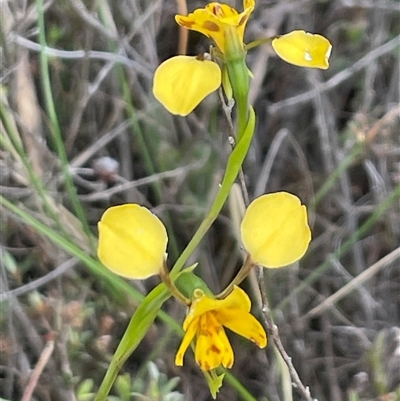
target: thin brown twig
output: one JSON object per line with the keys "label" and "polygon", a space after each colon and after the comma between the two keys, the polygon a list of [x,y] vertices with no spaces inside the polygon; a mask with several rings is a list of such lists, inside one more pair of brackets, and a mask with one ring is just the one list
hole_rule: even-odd
{"label": "thin brown twig", "polygon": [[[189,33],[187,29],[183,27],[180,27],[179,32],[178,54],[183,55],[185,55],[187,51],[188,35]],[[187,3],[186,0],[176,0],[177,5],[178,13],[182,15],[187,15],[188,13]]]}
{"label": "thin brown twig", "polygon": [[275,346],[282,357],[288,368],[293,384],[299,391],[302,395],[306,401],[316,401],[311,396],[310,389],[303,384],[292,362],[292,358],[289,356],[284,348],[279,335],[278,327],[274,323],[271,311],[267,297],[265,287],[265,283],[263,271],[263,268],[259,267],[257,272],[259,289],[260,291],[262,308],[261,309],[266,327],[268,333],[271,337]]}
{"label": "thin brown twig", "polygon": [[21,401],[29,401],[32,399],[32,395],[39,379],[41,374],[50,358],[53,352],[54,348],[54,340],[50,339],[46,344],[34,369],[30,377],[27,387],[26,387]]}

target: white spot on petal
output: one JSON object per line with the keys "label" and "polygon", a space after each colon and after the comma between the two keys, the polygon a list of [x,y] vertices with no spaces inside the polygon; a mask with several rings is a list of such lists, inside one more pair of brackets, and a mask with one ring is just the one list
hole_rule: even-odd
{"label": "white spot on petal", "polygon": [[309,51],[306,50],[304,56],[305,60],[310,62],[311,60],[312,62],[312,57]]}

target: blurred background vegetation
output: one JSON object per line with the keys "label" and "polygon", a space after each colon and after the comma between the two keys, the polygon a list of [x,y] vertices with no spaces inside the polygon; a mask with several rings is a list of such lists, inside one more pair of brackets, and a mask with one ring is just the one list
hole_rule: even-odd
{"label": "blurred background vegetation", "polygon": [[[134,201],[150,208],[168,225],[170,266],[175,261],[204,217],[220,182],[230,149],[227,139],[228,127],[216,95],[210,96],[187,118],[170,116],[152,96],[152,74],[159,63],[178,52],[179,30],[173,19],[178,3],[171,0],[43,0],[1,0],[1,123],[0,176],[1,210],[0,398],[7,400],[74,401],[92,400],[117,345],[142,295],[158,283],[157,279],[129,283],[103,270],[95,255],[98,219],[108,206]],[[309,206],[314,239],[306,256],[297,265],[266,273],[267,291],[282,340],[302,380],[318,401],[400,400],[400,226],[399,59],[400,3],[395,0],[259,0],[247,27],[246,42],[297,29],[323,34],[333,45],[330,70],[325,71],[301,69],[284,63],[266,45],[249,51],[248,64],[255,77],[251,80],[251,99],[258,117],[256,134],[243,170],[251,198],[266,192],[285,190],[298,195]],[[189,352],[183,368],[174,367],[174,356],[182,335],[179,327],[185,315],[185,309],[172,299],[122,370],[109,400],[211,400],[208,389]],[[263,351],[237,337],[231,336],[237,360],[218,397],[221,401],[250,400],[300,400],[272,344]],[[225,287],[238,269],[241,257],[235,223],[241,207],[231,200],[189,262],[200,262],[197,271],[215,292]],[[191,31],[187,51],[193,55],[208,51],[209,40]],[[243,285],[254,301],[254,313],[258,315],[256,287],[250,278]],[[188,0],[188,11],[204,6],[206,2]],[[240,1],[230,1],[230,5],[243,9]]]}

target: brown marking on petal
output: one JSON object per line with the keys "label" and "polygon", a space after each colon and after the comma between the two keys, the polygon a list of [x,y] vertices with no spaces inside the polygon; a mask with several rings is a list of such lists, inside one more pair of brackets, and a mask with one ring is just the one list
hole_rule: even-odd
{"label": "brown marking on petal", "polygon": [[240,26],[246,23],[247,19],[248,19],[248,15],[244,15],[240,20],[238,24],[238,26]]}
{"label": "brown marking on petal", "polygon": [[220,30],[219,26],[215,23],[211,21],[205,21],[203,25],[203,28],[206,30],[213,32],[218,32]]}
{"label": "brown marking on petal", "polygon": [[202,335],[208,337],[209,337],[213,334],[207,329],[199,329],[198,331],[198,335]]}
{"label": "brown marking on petal", "polygon": [[221,353],[221,350],[214,344],[212,344],[211,347],[209,347],[208,351],[210,351],[214,353],[219,354]]}
{"label": "brown marking on petal", "polygon": [[200,361],[198,361],[198,364],[201,370],[207,371],[210,370],[210,364],[209,366],[208,362],[204,361],[204,363],[203,363]]}
{"label": "brown marking on petal", "polygon": [[212,13],[218,17],[222,17],[222,8],[220,4],[219,3],[215,3],[217,4],[213,7],[212,12]]}

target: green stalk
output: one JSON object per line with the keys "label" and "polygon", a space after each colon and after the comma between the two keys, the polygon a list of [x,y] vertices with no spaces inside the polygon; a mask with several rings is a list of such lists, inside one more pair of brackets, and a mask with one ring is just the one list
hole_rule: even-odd
{"label": "green stalk", "polygon": [[227,62],[227,66],[229,77],[232,87],[233,93],[237,108],[237,116],[238,126],[237,141],[240,141],[245,131],[247,125],[249,112],[248,96],[249,90],[249,74],[244,55],[243,56],[229,61]]}
{"label": "green stalk", "polygon": [[255,126],[255,114],[253,108],[250,106],[250,110],[248,122],[241,139],[239,141],[229,157],[224,178],[209,212],[194,235],[192,239],[187,246],[176,262],[171,272],[172,278],[175,278],[182,268],[192,253],[198,245],[219,214],[225,202],[229,195],[231,188],[235,181],[238,175],[251,143]]}
{"label": "green stalk", "polygon": [[52,93],[48,59],[46,52],[44,50],[47,45],[46,40],[44,17],[43,0],[37,0],[36,3],[38,16],[39,38],[39,42],[41,46],[40,59],[40,65],[41,81],[44,95],[46,111],[49,116],[51,131],[58,156],[60,159],[62,172],[65,179],[66,189],[68,194],[74,211],[81,223],[82,227],[90,242],[92,237],[86,217],[85,213],[79,200],[73,180],[68,167],[69,164],[58,120]]}
{"label": "green stalk", "polygon": [[162,305],[171,295],[164,284],[159,284],[146,296],[144,301],[139,306],[132,317],[127,329],[119,344],[105,375],[94,401],[105,401],[115,381],[119,372],[126,361],[132,353],[138,346],[159,313]]}
{"label": "green stalk", "polygon": [[18,134],[9,120],[4,105],[0,109],[1,120],[8,135],[8,141],[3,133],[2,133],[0,137],[0,144],[12,154],[16,157],[19,157],[24,167],[30,183],[42,201],[44,210],[53,220],[61,231],[63,231],[63,227],[57,214],[54,209],[48,201],[48,197],[46,193],[46,189],[44,186],[42,181],[32,168],[29,160],[25,152],[25,150]]}

